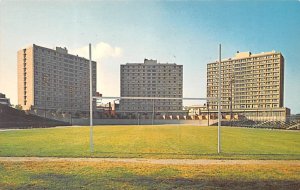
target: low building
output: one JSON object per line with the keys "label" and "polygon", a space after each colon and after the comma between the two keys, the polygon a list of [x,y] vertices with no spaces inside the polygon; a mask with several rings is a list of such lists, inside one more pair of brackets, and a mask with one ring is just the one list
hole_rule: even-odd
{"label": "low building", "polygon": [[192,118],[193,119],[203,119],[202,117],[203,113],[207,110],[207,106],[204,104],[202,105],[197,105],[185,106],[184,109],[185,110],[187,111],[188,116]]}
{"label": "low building", "polygon": [[6,95],[2,93],[0,93],[0,104],[4,105],[11,106],[10,99],[5,97],[7,96]]}

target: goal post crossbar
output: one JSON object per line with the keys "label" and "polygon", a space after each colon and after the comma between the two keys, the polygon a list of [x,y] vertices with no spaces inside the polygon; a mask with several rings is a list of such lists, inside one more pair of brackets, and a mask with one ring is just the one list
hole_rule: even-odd
{"label": "goal post crossbar", "polygon": [[90,78],[90,95],[89,93],[90,101],[90,148],[91,154],[94,150],[93,143],[93,100],[102,99],[120,99],[118,100],[125,99],[136,99],[153,100],[153,103],[155,99],[161,100],[159,99],[179,100],[205,100],[209,101],[212,100],[216,100],[218,103],[218,154],[221,153],[221,136],[220,132],[221,120],[221,81],[222,81],[221,76],[221,44],[219,44],[219,76],[218,97],[216,98],[207,98],[209,97],[203,98],[180,98],[172,97],[174,98],[166,97],[101,97],[93,96],[92,89],[93,89],[92,80],[92,65],[91,46],[91,42],[89,45],[89,58],[90,74],[89,72]]}
{"label": "goal post crossbar", "polygon": [[213,100],[217,100],[217,98],[184,98],[168,97],[102,97],[94,96],[93,99],[116,99],[120,100],[124,99],[139,100],[209,100],[209,101]]}

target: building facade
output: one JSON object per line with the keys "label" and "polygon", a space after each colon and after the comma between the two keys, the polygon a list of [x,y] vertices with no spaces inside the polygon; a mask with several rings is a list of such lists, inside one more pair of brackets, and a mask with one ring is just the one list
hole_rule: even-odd
{"label": "building facade", "polygon": [[7,96],[6,95],[2,93],[0,93],[0,104],[7,105],[7,106],[11,106],[10,99],[5,97]]}
{"label": "building facade", "polygon": [[[77,111],[84,112],[89,111],[90,79],[89,75],[90,71],[89,60],[81,57],[69,54],[67,49],[58,47],[55,50],[39,46],[34,44],[27,48],[19,50],[17,54],[18,70],[18,104],[22,106],[23,109],[28,110],[33,109],[45,111],[54,111],[59,110],[66,112],[73,113]],[[96,93],[96,62],[92,61],[92,89],[94,96]]]}
{"label": "building facade", "polygon": [[[121,97],[155,97],[182,98],[183,93],[183,66],[172,63],[159,63],[155,60],[151,60],[145,59],[143,63],[128,63],[121,66],[121,75],[120,79],[121,91]],[[122,99],[120,102],[120,106],[119,110],[122,112],[152,112],[154,109],[156,113],[169,112],[178,112],[182,111],[182,100],[167,99],[147,100],[138,99],[136,100]]]}
{"label": "building facade", "polygon": [[[241,114],[254,120],[275,118],[277,120],[283,120],[290,114],[290,110],[288,108],[284,108],[284,58],[280,52],[271,51],[257,54],[253,54],[250,52],[237,52],[235,56],[221,61],[221,109],[223,113],[229,113],[232,115],[237,115]],[[217,62],[207,63],[207,97],[216,98],[218,97],[219,77],[219,63]],[[209,108],[213,112],[218,109],[218,103],[216,100],[208,102]]]}
{"label": "building facade", "polygon": [[184,109],[185,110],[187,111],[187,115],[193,118],[198,117],[202,117],[203,110],[204,111],[208,110],[207,109],[207,108],[206,104],[202,105],[197,105],[185,106]]}

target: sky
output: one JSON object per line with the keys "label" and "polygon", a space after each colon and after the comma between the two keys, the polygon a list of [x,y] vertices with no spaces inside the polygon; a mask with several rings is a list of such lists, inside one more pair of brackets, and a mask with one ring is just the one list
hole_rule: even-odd
{"label": "sky", "polygon": [[291,108],[292,113],[300,113],[300,56],[300,1],[162,1],[40,1],[12,1],[0,0],[0,92],[5,93],[13,104],[17,104],[17,51],[33,44],[50,48],[61,47],[67,47],[69,53],[87,57],[87,44],[92,43],[92,54],[93,60],[97,61],[97,91],[106,96],[120,96],[120,64],[131,63],[141,63],[145,58],[157,60],[162,63],[175,63],[183,65],[184,74],[183,79],[183,97],[206,97],[206,64],[218,60],[218,45],[222,43],[222,58],[233,57],[236,52],[250,51],[254,53],[266,52],[274,50],[282,53],[285,58],[285,81],[284,106]]}

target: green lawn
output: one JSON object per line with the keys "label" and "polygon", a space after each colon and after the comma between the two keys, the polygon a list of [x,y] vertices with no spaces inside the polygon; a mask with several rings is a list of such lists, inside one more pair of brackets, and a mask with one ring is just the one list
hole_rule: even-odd
{"label": "green lawn", "polygon": [[222,136],[221,140],[222,144],[222,154],[216,154],[217,150],[217,127],[179,126],[98,126],[94,128],[94,145],[95,151],[91,154],[89,150],[89,127],[50,128],[44,129],[34,129],[10,131],[4,131],[0,132],[0,156],[44,156],[67,157],[132,157],[155,158],[180,158],[243,159],[300,159],[300,131],[291,131],[260,129],[239,128],[221,127]]}
{"label": "green lawn", "polygon": [[298,190],[300,187],[300,168],[299,164],[284,165],[280,164],[254,165],[166,165],[138,163],[102,162],[59,162],[0,162],[0,189],[98,189],[192,189],[234,189],[238,190],[245,189],[281,189]]}

